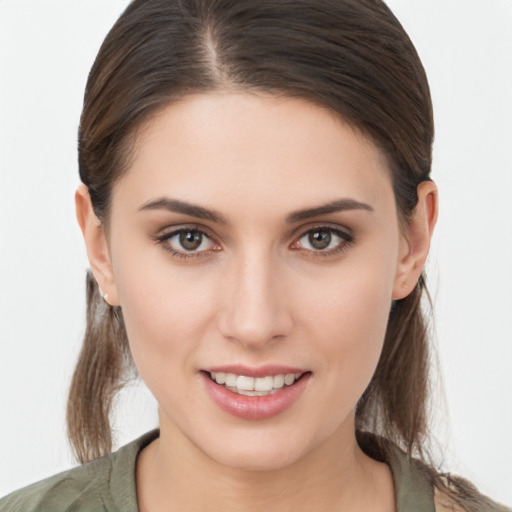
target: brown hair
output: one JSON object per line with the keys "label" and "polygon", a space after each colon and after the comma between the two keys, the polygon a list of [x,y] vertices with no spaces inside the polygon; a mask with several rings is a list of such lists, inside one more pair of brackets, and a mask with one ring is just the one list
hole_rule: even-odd
{"label": "brown hair", "polygon": [[[96,215],[107,227],[113,186],[127,168],[136,131],[158,110],[186,94],[219,90],[250,90],[305,99],[330,109],[375,142],[388,158],[398,211],[405,223],[417,204],[417,184],[429,179],[433,136],[433,114],[427,78],[415,48],[399,22],[381,0],[134,0],[115,24],[103,44],[88,78],[79,135],[79,175],[89,191]],[[428,434],[427,409],[430,360],[426,324],[422,311],[422,296],[425,288],[423,276],[411,295],[393,304],[381,358],[371,383],[358,403],[356,414],[357,430],[373,432],[422,459],[434,485],[447,493],[468,511],[479,510],[486,500],[462,482],[445,480],[426,462]],[[112,451],[109,417],[113,398],[133,368],[120,309],[103,305],[93,276],[87,275],[87,331],[71,387],[68,404],[68,434],[80,462]],[[377,441],[379,452],[386,454],[386,443]]]}

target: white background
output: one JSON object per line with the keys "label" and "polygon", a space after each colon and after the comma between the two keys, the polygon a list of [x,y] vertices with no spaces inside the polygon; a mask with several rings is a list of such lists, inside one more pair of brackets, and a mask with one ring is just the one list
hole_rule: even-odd
{"label": "white background", "polygon": [[[76,157],[76,134],[86,76],[103,38],[128,1],[122,0],[0,0],[0,464],[0,495],[73,465],[65,438],[64,411],[67,388],[84,329],[84,277],[87,264],[79,232],[74,220],[73,191],[78,183]],[[389,4],[414,41],[429,75],[436,117],[434,178],[440,187],[441,215],[428,267],[431,289],[435,300],[437,343],[446,400],[437,399],[435,429],[445,467],[472,479],[483,491],[508,504],[512,504],[512,75],[512,0],[389,0]],[[157,425],[156,406],[143,386],[135,386],[125,392],[117,423],[118,442],[122,444]]]}

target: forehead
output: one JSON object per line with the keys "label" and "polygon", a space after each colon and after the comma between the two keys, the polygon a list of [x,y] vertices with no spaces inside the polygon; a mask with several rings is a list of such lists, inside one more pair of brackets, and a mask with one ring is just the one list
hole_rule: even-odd
{"label": "forehead", "polygon": [[393,199],[390,175],[384,155],[371,141],[345,123],[334,113],[303,100],[243,93],[213,93],[187,96],[168,106],[153,117],[138,133],[133,157],[126,173],[114,188],[113,205],[118,201],[130,202],[133,209],[158,196],[167,196],[218,208],[221,203],[228,209],[258,212],[270,206],[274,213],[290,211],[308,205],[346,197],[368,202],[375,206]]}

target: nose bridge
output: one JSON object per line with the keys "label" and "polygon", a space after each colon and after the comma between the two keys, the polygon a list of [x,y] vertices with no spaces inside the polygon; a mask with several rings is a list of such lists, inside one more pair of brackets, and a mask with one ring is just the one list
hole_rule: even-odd
{"label": "nose bridge", "polygon": [[281,273],[278,261],[270,254],[262,250],[256,251],[250,250],[245,252],[228,270],[226,294],[222,315],[221,328],[225,336],[237,340],[246,345],[257,346],[286,335],[291,327],[291,316],[286,303],[284,290],[280,287],[283,283],[279,278]]}

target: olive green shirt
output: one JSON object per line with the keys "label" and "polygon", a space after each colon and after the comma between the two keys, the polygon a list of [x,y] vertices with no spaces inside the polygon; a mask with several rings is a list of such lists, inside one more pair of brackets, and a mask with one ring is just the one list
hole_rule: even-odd
{"label": "olive green shirt", "polygon": [[[120,448],[114,453],[36,483],[15,492],[0,500],[0,512],[138,512],[135,475],[137,457],[141,450],[160,435],[157,429]],[[397,448],[388,462],[393,474],[397,503],[397,512],[435,512],[433,492],[427,478],[415,463]]]}

